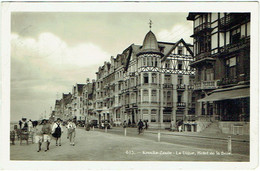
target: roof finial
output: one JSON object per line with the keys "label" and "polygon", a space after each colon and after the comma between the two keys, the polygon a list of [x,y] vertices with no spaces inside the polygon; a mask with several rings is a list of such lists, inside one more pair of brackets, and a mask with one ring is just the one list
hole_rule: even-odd
{"label": "roof finial", "polygon": [[149,23],[149,27],[151,31],[152,25],[153,24],[151,19],[149,19],[150,20]]}

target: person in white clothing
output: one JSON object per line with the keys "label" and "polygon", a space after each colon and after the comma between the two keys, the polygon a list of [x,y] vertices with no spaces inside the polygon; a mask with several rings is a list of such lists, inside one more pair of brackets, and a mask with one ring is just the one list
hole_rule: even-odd
{"label": "person in white clothing", "polygon": [[61,136],[63,132],[62,123],[61,125],[61,120],[59,117],[56,122],[53,124],[52,131],[52,135],[56,140],[56,146],[58,146],[58,142],[59,142],[59,146],[61,146]]}
{"label": "person in white clothing", "polygon": [[70,146],[71,145],[75,146],[75,137],[76,133],[75,128],[76,130],[76,124],[75,123],[76,121],[75,118],[72,122],[71,120],[72,119],[70,119],[67,126],[68,132],[68,138],[70,142]]}

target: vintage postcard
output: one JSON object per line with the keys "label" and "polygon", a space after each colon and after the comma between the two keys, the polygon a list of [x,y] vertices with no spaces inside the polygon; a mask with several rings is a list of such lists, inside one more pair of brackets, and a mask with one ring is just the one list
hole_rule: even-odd
{"label": "vintage postcard", "polygon": [[2,89],[1,146],[5,152],[1,154],[1,169],[84,169],[199,169],[212,168],[217,169],[254,168],[258,166],[258,48],[259,38],[258,29],[259,23],[257,2],[91,2],[2,2],[2,31],[1,38]]}

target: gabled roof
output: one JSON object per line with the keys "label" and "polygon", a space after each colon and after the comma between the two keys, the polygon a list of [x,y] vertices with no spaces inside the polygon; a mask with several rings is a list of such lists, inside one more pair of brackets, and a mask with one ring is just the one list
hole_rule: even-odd
{"label": "gabled roof", "polygon": [[191,55],[192,57],[193,55],[193,53],[191,49],[190,48],[183,39],[180,39],[170,50],[163,58],[162,61],[165,61],[166,59],[175,48],[181,43],[185,44],[184,45]]}

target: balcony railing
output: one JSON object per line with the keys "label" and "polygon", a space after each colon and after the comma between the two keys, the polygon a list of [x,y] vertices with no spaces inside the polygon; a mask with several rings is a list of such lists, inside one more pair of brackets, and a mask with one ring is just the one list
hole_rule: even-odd
{"label": "balcony railing", "polygon": [[239,50],[249,46],[250,44],[250,37],[243,37],[245,38],[241,38],[238,42],[226,45],[227,46],[220,47],[219,51],[223,54],[232,53]]}
{"label": "balcony railing", "polygon": [[241,23],[243,21],[249,21],[250,19],[250,14],[248,13],[230,13],[232,14],[228,14],[220,19],[220,23],[219,28],[222,29],[226,29],[230,28],[235,25]]}
{"label": "balcony railing", "polygon": [[187,87],[183,84],[178,84],[177,87],[178,90],[185,90],[185,87]]}
{"label": "balcony railing", "polygon": [[202,59],[207,58],[211,56],[211,52],[203,52],[195,56],[195,61],[201,60]]}
{"label": "balcony railing", "polygon": [[223,78],[219,83],[219,85],[223,85],[234,84],[238,83],[240,81],[236,78]]}
{"label": "balcony railing", "polygon": [[163,88],[173,88],[173,85],[169,83],[165,83],[164,85],[163,83]]}
{"label": "balcony railing", "polygon": [[203,23],[195,28],[194,31],[194,35],[195,35],[208,30],[210,31],[211,30],[211,26],[210,23],[206,22],[207,23]]}
{"label": "balcony railing", "polygon": [[218,88],[219,80],[216,80],[212,81],[204,81],[198,82],[194,84],[194,90],[198,90],[209,89],[214,89]]}
{"label": "balcony railing", "polygon": [[180,108],[186,107],[186,103],[184,102],[177,102],[177,107],[182,107]]}

